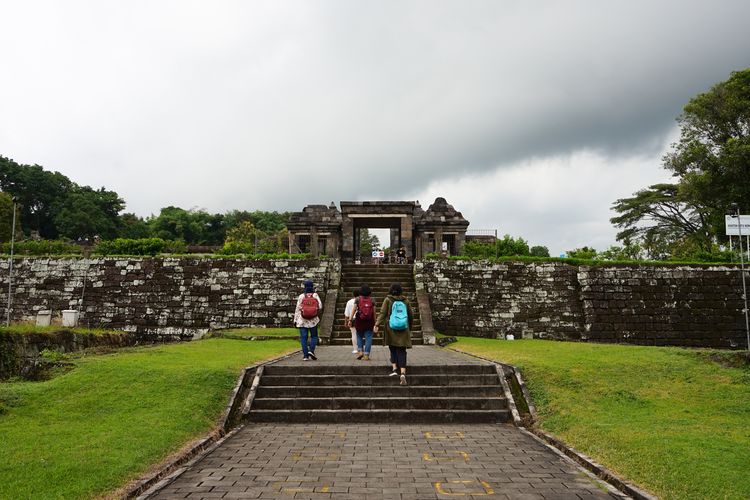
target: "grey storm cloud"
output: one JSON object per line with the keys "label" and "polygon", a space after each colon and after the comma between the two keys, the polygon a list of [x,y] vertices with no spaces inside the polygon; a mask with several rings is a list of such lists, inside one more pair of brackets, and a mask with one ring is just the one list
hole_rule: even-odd
{"label": "grey storm cloud", "polygon": [[306,204],[351,199],[396,199],[426,188],[431,182],[485,174],[530,160],[590,151],[612,158],[660,154],[682,107],[690,97],[750,64],[750,41],[746,28],[750,5],[747,1],[508,2],[342,1],[307,2],[145,2],[7,2],[1,5],[0,57],[5,75],[0,81],[0,154],[62,172],[78,182],[117,190],[127,201],[128,209],[144,215],[170,204],[219,211],[235,208],[297,210]]}

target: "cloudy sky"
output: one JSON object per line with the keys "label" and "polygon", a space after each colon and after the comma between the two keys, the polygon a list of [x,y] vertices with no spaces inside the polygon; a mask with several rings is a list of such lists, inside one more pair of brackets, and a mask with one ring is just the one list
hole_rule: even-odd
{"label": "cloudy sky", "polygon": [[651,183],[670,180],[659,160],[677,136],[675,119],[688,99],[750,64],[750,2],[742,1],[376,1],[149,1],[0,0],[0,155],[62,172],[77,183],[116,190],[127,201],[127,209],[145,217],[168,205],[222,212],[232,209],[299,210],[306,204],[345,200],[419,200],[424,207],[442,195],[471,221],[471,229],[493,229],[548,246],[553,254],[586,244],[601,250],[614,243],[611,202]]}

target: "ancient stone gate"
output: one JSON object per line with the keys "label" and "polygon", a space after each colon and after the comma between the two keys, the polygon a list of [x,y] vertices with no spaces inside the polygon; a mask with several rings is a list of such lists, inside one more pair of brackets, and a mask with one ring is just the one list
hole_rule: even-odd
{"label": "ancient stone gate", "polygon": [[442,252],[448,255],[459,255],[463,246],[469,222],[444,199],[439,197],[424,211],[418,201],[341,201],[339,210],[333,202],[329,205],[309,205],[300,212],[293,214],[288,224],[290,253],[310,253],[314,256],[325,255],[352,263],[360,253],[360,231],[366,228],[390,229],[390,248],[394,251],[403,245],[410,260],[419,260],[427,253]]}

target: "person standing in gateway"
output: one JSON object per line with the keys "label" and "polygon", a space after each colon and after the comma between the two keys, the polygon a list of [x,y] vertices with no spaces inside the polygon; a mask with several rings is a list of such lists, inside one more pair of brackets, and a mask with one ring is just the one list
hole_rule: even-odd
{"label": "person standing in gateway", "polygon": [[[306,280],[304,283],[304,292],[298,297],[295,310],[294,319],[295,326],[299,328],[300,334],[300,341],[303,354],[303,360],[307,361],[310,359],[317,360],[315,349],[318,342],[318,330],[317,326],[320,320],[320,312],[322,309],[322,301],[318,295],[314,290],[314,285],[312,280]],[[310,343],[308,349],[308,334]]]}

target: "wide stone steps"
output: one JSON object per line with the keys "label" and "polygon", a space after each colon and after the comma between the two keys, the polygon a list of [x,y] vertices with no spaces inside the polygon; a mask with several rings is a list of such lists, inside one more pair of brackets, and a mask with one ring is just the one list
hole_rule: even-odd
{"label": "wide stone steps", "polygon": [[[411,333],[412,345],[419,345],[423,343],[422,327],[416,297],[416,288],[413,276],[413,269],[412,265],[387,264],[347,264],[342,266],[339,293],[336,303],[334,321],[331,334],[330,345],[347,345],[351,343],[351,332],[345,325],[343,314],[346,303],[351,297],[352,290],[366,283],[372,290],[372,296],[376,309],[380,306],[387,295],[391,284],[395,282],[401,283],[405,296],[409,301],[415,316]],[[373,336],[373,345],[379,345],[383,343],[383,331]]]}
{"label": "wide stone steps", "polygon": [[340,409],[371,409],[375,410],[392,409],[421,409],[435,410],[439,409],[448,410],[458,409],[479,410],[499,410],[508,408],[505,398],[495,397],[458,397],[448,398],[422,397],[418,398],[393,396],[389,397],[372,397],[364,398],[357,396],[325,397],[317,398],[301,396],[300,397],[265,399],[257,399],[255,408],[261,410],[280,410],[289,409],[294,410],[329,409],[333,410]]}
{"label": "wide stone steps", "polygon": [[432,397],[439,392],[443,397],[456,398],[462,398],[468,393],[472,394],[477,397],[496,397],[498,388],[494,385],[430,386],[432,385],[418,386],[410,385],[404,386],[392,385],[386,385],[365,387],[340,385],[319,387],[301,386],[262,386],[257,389],[257,396],[263,398],[299,398],[303,397],[316,398],[357,397],[361,398]]}
{"label": "wide stone steps", "polygon": [[399,376],[388,376],[390,366],[370,364],[364,361],[354,365],[326,365],[313,362],[302,365],[269,365],[265,367],[248,416],[249,420],[257,422],[324,422],[463,423],[507,422],[510,416],[508,407],[496,369],[491,365],[418,365],[409,367],[407,377],[408,385],[401,386]]}
{"label": "wide stone steps", "polygon": [[373,410],[369,409],[359,410],[339,410],[318,409],[314,410],[253,410],[250,414],[250,420],[254,422],[319,423],[497,423],[508,422],[508,410],[429,410],[395,409]]}

